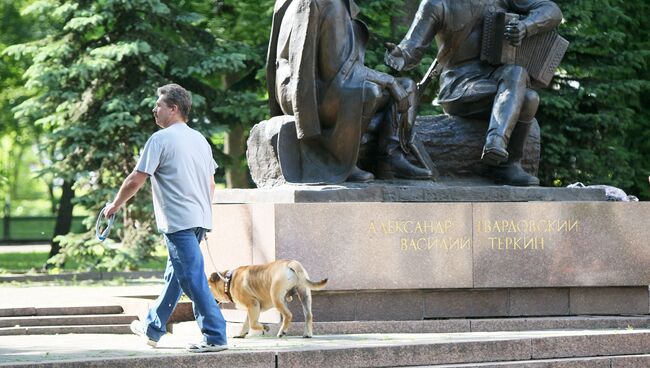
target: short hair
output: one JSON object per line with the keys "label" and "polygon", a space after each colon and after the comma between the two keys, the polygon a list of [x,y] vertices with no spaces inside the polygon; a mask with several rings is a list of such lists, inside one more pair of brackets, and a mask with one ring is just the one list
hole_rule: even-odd
{"label": "short hair", "polygon": [[164,96],[163,100],[168,106],[175,105],[179,108],[179,111],[182,117],[187,120],[191,110],[191,105],[192,105],[190,92],[185,89],[177,84],[169,84],[161,87],[157,89],[157,94],[160,96]]}

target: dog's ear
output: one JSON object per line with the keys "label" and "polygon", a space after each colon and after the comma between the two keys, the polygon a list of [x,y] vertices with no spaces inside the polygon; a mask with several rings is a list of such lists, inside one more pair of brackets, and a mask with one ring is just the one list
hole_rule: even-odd
{"label": "dog's ear", "polygon": [[216,282],[218,280],[216,279],[221,279],[224,283],[226,282],[226,278],[219,272],[213,272],[210,277],[210,281],[212,282]]}
{"label": "dog's ear", "polygon": [[209,278],[211,282],[215,282],[218,280],[216,279],[222,278],[220,274],[217,272],[213,272],[210,276],[210,278]]}

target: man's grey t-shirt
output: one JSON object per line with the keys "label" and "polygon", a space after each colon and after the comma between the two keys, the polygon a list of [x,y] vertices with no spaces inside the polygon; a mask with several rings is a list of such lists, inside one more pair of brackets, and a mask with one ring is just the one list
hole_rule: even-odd
{"label": "man's grey t-shirt", "polygon": [[211,202],[211,183],[217,165],[213,158],[210,145],[202,134],[183,123],[176,123],[153,134],[146,143],[135,170],[151,175],[154,209],[158,230],[164,233],[171,233],[195,227],[212,229]]}

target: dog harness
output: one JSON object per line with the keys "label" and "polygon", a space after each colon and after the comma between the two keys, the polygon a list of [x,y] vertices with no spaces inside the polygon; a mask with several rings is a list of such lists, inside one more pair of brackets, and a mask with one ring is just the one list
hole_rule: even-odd
{"label": "dog harness", "polygon": [[235,302],[234,301],[230,292],[231,290],[231,282],[233,278],[234,274],[234,270],[228,270],[225,276],[224,289],[226,295],[227,295],[231,302]]}

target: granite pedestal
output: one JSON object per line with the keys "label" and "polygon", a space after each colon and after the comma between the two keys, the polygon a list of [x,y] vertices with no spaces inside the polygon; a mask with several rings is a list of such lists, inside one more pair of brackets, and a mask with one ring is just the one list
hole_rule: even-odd
{"label": "granite pedestal", "polygon": [[[432,318],[565,315],[592,314],[649,314],[648,287],[650,283],[650,229],[647,225],[650,203],[607,203],[601,189],[525,188],[486,186],[468,182],[413,184],[404,182],[371,184],[317,187],[285,186],[269,190],[225,190],[216,192],[213,211],[215,225],[204,248],[207,272],[289,258],[300,260],[313,279],[330,278],[326,290],[314,293],[314,314],[319,321],[354,320],[416,320]],[[298,304],[294,303],[294,319],[301,320]]]}

